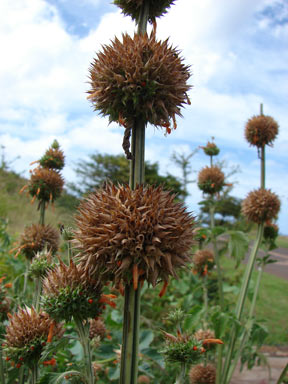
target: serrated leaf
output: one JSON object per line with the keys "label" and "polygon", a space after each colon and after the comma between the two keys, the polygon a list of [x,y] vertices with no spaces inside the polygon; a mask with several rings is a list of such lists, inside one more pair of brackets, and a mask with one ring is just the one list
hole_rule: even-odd
{"label": "serrated leaf", "polygon": [[235,259],[236,261],[236,268],[239,268],[238,267],[241,262],[245,257],[249,247],[249,239],[247,235],[241,231],[229,231],[228,249],[231,257]]}

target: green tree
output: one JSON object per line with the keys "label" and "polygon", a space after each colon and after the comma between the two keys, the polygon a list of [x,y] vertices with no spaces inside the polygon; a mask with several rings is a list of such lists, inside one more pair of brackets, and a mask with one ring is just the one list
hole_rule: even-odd
{"label": "green tree", "polygon": [[[129,160],[126,159],[124,155],[113,155],[96,153],[90,155],[88,160],[79,160],[75,169],[78,180],[76,183],[70,183],[68,187],[79,195],[88,193],[101,186],[105,182],[109,180],[114,183],[127,184],[129,181]],[[159,175],[159,166],[157,162],[153,163],[146,161],[145,164],[145,183],[151,185],[163,185],[165,189],[177,194],[178,199],[184,200],[186,193],[184,188],[180,181],[174,176],[170,174],[164,175]]]}

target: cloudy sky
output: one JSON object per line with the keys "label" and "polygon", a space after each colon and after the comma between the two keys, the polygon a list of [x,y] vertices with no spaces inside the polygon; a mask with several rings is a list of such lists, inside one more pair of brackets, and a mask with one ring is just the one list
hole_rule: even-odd
{"label": "cloudy sky", "polygon": [[[229,167],[239,165],[241,170],[233,179],[238,181],[233,190],[233,195],[244,198],[251,189],[259,188],[259,163],[256,150],[248,146],[244,139],[244,126],[249,117],[259,114],[260,103],[264,103],[264,113],[273,116],[280,124],[280,133],[274,147],[267,150],[267,186],[279,195],[282,205],[279,221],[281,233],[288,234],[287,210],[288,206],[287,162],[288,158],[288,119],[287,115],[288,89],[288,4],[286,0],[177,0],[166,16],[158,20],[157,34],[159,39],[170,37],[171,44],[181,50],[186,63],[190,65],[193,75],[190,82],[193,86],[190,94],[191,104],[183,112],[184,119],[178,119],[178,129],[167,137],[152,127],[147,127],[146,160],[159,162],[162,173],[170,172],[179,177],[180,172],[170,159],[173,151],[188,154],[214,136],[217,144],[221,149],[220,160],[226,160]],[[1,49],[0,72],[0,145],[4,147],[6,159],[16,171],[27,174],[30,162],[39,158],[55,137],[59,141],[66,154],[67,165],[63,174],[67,181],[73,181],[75,162],[96,151],[113,154],[122,153],[122,139],[123,129],[115,124],[108,125],[107,120],[99,117],[86,99],[88,68],[95,54],[116,35],[120,37],[122,32],[134,33],[135,27],[129,18],[124,18],[111,0],[0,0],[0,45]],[[190,210],[197,211],[201,195],[195,184],[190,184],[191,195],[187,201]],[[193,170],[197,171],[207,163],[207,159],[200,150],[192,159]]]}

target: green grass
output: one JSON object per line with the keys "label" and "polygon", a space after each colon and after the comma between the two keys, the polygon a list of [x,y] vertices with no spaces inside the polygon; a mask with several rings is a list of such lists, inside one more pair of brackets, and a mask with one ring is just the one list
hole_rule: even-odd
{"label": "green grass", "polygon": [[[256,320],[263,322],[267,328],[269,333],[268,337],[265,341],[266,344],[277,345],[281,345],[288,344],[288,321],[287,323],[288,305],[287,295],[288,289],[288,281],[268,273],[264,272],[261,280],[260,289],[256,305]],[[230,259],[223,257],[222,262],[224,273],[232,279],[238,280],[243,273],[245,267],[243,264],[235,271],[234,262]],[[253,283],[256,281],[257,271],[254,271],[252,275],[252,289],[253,287]],[[248,305],[250,304],[248,300]]]}
{"label": "green grass", "polygon": [[288,236],[278,236],[278,237],[276,241],[277,247],[282,248],[288,248]]}

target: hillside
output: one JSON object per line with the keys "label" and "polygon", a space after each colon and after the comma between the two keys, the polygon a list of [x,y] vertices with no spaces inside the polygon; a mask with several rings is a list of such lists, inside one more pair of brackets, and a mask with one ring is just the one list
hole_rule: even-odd
{"label": "hillside", "polygon": [[[13,236],[18,236],[18,234],[22,232],[25,225],[39,222],[39,213],[37,210],[37,203],[31,204],[31,197],[26,194],[25,192],[21,194],[19,192],[24,185],[27,184],[27,180],[14,172],[0,169],[0,217],[8,219],[8,233]],[[77,203],[77,199],[73,196],[64,191],[63,195],[56,201],[54,209],[50,205],[46,212],[46,223],[55,226],[60,223],[71,226],[73,223],[73,217]]]}

